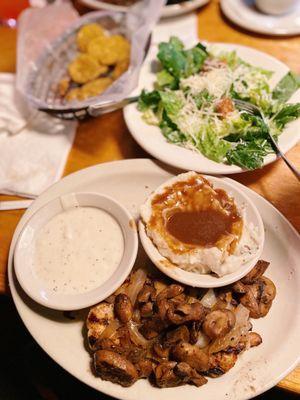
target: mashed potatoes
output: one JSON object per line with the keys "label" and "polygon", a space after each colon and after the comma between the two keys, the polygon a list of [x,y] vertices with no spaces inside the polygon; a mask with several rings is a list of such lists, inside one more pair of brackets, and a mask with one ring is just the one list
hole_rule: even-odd
{"label": "mashed potatoes", "polygon": [[173,178],[158,188],[147,200],[141,208],[141,217],[146,227],[147,234],[157,248],[161,255],[165,257],[177,266],[185,270],[202,274],[214,273],[221,277],[234,271],[256,254],[258,247],[258,241],[256,229],[252,226],[248,226],[242,215],[242,211],[238,209],[233,198],[221,189],[214,189],[211,183],[200,175],[194,172],[188,172]]}

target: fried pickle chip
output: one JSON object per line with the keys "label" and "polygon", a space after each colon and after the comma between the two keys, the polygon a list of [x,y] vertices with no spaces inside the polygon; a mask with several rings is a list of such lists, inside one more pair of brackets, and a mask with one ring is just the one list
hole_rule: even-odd
{"label": "fried pickle chip", "polygon": [[83,100],[84,99],[84,95],[81,90],[81,88],[74,88],[70,90],[69,91],[65,97],[67,101],[79,100]]}
{"label": "fried pickle chip", "polygon": [[112,84],[113,80],[109,77],[102,77],[104,78],[99,78],[90,82],[87,83],[80,88],[83,93],[84,98],[94,97],[95,96],[99,95],[103,92]]}
{"label": "fried pickle chip", "polygon": [[118,62],[117,63],[111,75],[113,79],[118,79],[128,68],[129,64],[129,60],[128,58]]}
{"label": "fried pickle chip", "polygon": [[118,35],[114,35],[109,37],[98,37],[94,39],[89,43],[88,48],[88,53],[97,59],[101,63],[107,65],[113,65],[122,60],[129,58],[130,49],[130,45],[128,41],[122,36]]}
{"label": "fried pickle chip", "polygon": [[128,40],[123,36],[119,35],[112,35],[114,36],[110,36],[110,45],[115,48],[118,54],[118,57],[117,61],[122,61],[130,58],[130,44]]}
{"label": "fried pickle chip", "polygon": [[87,54],[80,54],[68,65],[68,71],[71,77],[74,82],[83,84],[92,80],[96,78],[103,73],[107,72],[107,66],[103,65],[99,65],[96,59],[91,56]]}
{"label": "fried pickle chip", "polygon": [[69,88],[70,84],[70,79],[69,77],[65,77],[61,79],[58,84],[58,92],[61,97],[65,96]]}
{"label": "fried pickle chip", "polygon": [[76,39],[78,48],[83,52],[86,52],[87,50],[88,45],[92,39],[93,40],[96,37],[101,36],[105,36],[105,34],[104,30],[99,24],[95,23],[93,23],[82,26],[80,30],[78,31]]}

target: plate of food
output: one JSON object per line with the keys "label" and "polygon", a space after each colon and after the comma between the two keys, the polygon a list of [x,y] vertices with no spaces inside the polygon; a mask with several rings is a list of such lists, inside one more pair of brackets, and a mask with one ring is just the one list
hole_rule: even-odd
{"label": "plate of food", "polygon": [[[277,159],[270,144],[269,133],[277,140],[282,151],[286,152],[297,143],[300,137],[300,99],[299,80],[283,63],[271,56],[251,48],[233,44],[184,44],[174,36],[168,42],[160,43],[158,47],[153,46],[141,70],[139,85],[134,94],[140,95],[138,105],[132,104],[123,109],[127,125],[135,140],[149,153],[156,158],[173,166],[187,170],[193,170],[210,174],[232,174],[263,167]],[[261,111],[264,118],[251,114],[238,106],[237,99],[255,104]]]}
{"label": "plate of food", "polygon": [[74,313],[71,320],[65,313],[41,306],[30,299],[21,288],[14,272],[13,257],[17,240],[24,226],[39,209],[58,197],[70,193],[94,192],[118,200],[137,221],[140,217],[140,208],[158,187],[178,174],[177,170],[172,169],[163,164],[147,159],[139,159],[113,162],[94,166],[67,176],[43,193],[24,214],[15,232],[10,251],[8,269],[11,292],[18,311],[27,328],[37,342],[57,363],[84,383],[108,395],[125,400],[145,399],[194,398],[201,395],[207,399],[249,399],[271,388],[294,368],[300,360],[297,350],[300,325],[299,312],[300,276],[298,266],[300,237],[286,219],[270,204],[255,192],[228,178],[219,178],[233,185],[245,194],[255,206],[262,218],[265,232],[265,240],[260,260],[253,269],[237,282],[220,289],[201,289],[188,287],[167,277],[154,267],[140,246],[134,268],[126,280],[106,299],[93,306]]}
{"label": "plate of food", "polygon": [[[170,17],[180,15],[194,10],[208,3],[210,0],[168,0],[162,12],[162,17]],[[81,0],[81,4],[82,3],[89,7],[93,9],[102,9],[126,12],[130,6],[131,6],[142,0]]]}

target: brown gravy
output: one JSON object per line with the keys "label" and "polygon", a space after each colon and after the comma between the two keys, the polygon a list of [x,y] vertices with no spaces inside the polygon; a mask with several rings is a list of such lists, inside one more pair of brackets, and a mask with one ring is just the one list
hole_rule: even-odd
{"label": "brown gravy", "polygon": [[214,189],[211,183],[198,173],[184,181],[178,181],[167,187],[160,193],[154,196],[151,203],[152,209],[152,214],[147,227],[160,233],[174,253],[182,254],[198,246],[205,247],[211,247],[215,246],[221,249],[226,248],[229,253],[233,253],[241,236],[243,225],[243,220],[239,212],[233,199],[223,189]]}
{"label": "brown gravy", "polygon": [[169,217],[166,224],[166,228],[169,233],[177,239],[184,243],[195,245],[208,246],[213,246],[221,237],[223,235],[231,231],[232,224],[234,221],[232,214],[226,214],[218,210],[212,209],[205,209],[207,210],[177,212]]}

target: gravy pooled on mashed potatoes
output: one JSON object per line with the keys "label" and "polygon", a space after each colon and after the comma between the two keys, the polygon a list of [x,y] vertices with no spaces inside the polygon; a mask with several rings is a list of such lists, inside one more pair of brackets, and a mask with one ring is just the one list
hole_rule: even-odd
{"label": "gravy pooled on mashed potatoes", "polygon": [[[180,175],[170,180],[155,191],[141,208],[141,215],[146,227],[147,234],[152,240],[162,255],[181,268],[192,272],[205,273],[214,272],[220,276],[233,272],[243,263],[246,249],[251,253],[258,247],[254,240],[245,229],[243,218],[235,203],[234,199],[221,189],[214,189],[211,183],[202,176],[194,172],[189,172]],[[243,240],[241,240],[244,233],[248,233]]]}

